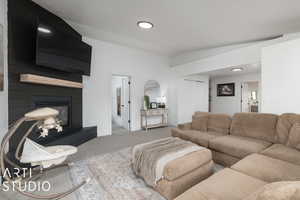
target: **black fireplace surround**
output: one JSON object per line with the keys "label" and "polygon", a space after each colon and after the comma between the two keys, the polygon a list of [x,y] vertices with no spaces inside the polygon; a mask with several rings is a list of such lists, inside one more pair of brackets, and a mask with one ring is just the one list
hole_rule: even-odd
{"label": "black fireplace surround", "polygon": [[[78,82],[82,82],[82,75],[74,73],[70,73],[46,68],[35,64],[37,19],[41,18],[49,24],[57,24],[64,30],[61,30],[76,37],[81,40],[81,35],[60,18],[38,5],[30,0],[9,0],[8,3],[8,97],[9,123],[12,123],[24,116],[24,114],[40,107],[50,107],[55,108],[63,112],[59,117],[63,119],[63,127],[64,129],[62,133],[50,133],[48,137],[44,138],[39,137],[39,133],[33,133],[30,138],[45,146],[56,144],[79,145],[97,136],[97,127],[92,127],[84,128],[82,117],[82,89],[61,87],[24,83],[20,83],[20,74],[32,74]],[[13,152],[20,140],[25,129],[29,127],[30,123],[26,123],[12,140],[10,144],[10,151]]]}

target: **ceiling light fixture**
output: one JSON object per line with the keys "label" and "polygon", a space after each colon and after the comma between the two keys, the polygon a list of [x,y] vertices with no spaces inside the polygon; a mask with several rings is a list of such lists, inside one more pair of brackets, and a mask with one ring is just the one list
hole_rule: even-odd
{"label": "ceiling light fixture", "polygon": [[40,27],[38,27],[38,31],[42,32],[43,33],[50,34],[51,32],[52,31],[46,28]]}
{"label": "ceiling light fixture", "polygon": [[231,71],[234,72],[240,72],[244,70],[244,69],[240,67],[238,68],[232,68]]}
{"label": "ceiling light fixture", "polygon": [[140,27],[142,29],[149,29],[153,28],[154,25],[150,22],[144,21],[140,21],[137,23],[138,27]]}

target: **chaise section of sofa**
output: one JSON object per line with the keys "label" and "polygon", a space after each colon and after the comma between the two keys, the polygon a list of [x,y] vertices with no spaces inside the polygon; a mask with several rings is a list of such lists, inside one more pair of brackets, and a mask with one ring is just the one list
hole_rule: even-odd
{"label": "chaise section of sofa", "polygon": [[269,183],[273,182],[284,181],[295,181],[300,180],[300,166],[291,163],[276,159],[266,156],[258,154],[253,154],[243,159],[231,167],[233,169],[240,172],[259,179]]}
{"label": "chaise section of sofa", "polygon": [[202,146],[207,147],[209,146],[209,141],[218,137],[228,135],[230,126],[231,124],[231,120],[230,116],[222,114],[214,114],[208,113],[196,112],[194,115],[191,123],[189,123],[178,125],[178,128],[175,128],[171,130],[173,138],[174,137],[178,137],[182,139],[187,140]]}
{"label": "chaise section of sofa", "polygon": [[241,200],[247,197],[268,183],[244,174],[231,169],[227,168],[215,174],[209,178],[203,181],[181,195],[175,199],[178,200],[217,200]]}
{"label": "chaise section of sofa", "polygon": [[[278,119],[277,115],[270,114],[252,113],[238,113],[233,116],[230,131],[230,135],[214,139],[209,142],[209,148],[216,152],[215,154],[219,155],[215,160],[215,162],[228,166],[229,166],[235,163],[231,161],[238,161],[247,156],[251,154],[260,152],[266,149],[271,146],[276,139],[276,124]],[[229,160],[232,162],[228,162],[228,157],[232,159]]]}

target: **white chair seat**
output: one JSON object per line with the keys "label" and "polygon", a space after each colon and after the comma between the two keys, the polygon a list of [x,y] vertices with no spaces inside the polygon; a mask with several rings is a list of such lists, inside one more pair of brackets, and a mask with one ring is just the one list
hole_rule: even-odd
{"label": "white chair seat", "polygon": [[45,169],[53,165],[57,165],[63,163],[66,159],[69,156],[76,153],[77,152],[77,148],[72,146],[64,145],[53,146],[47,147],[42,146],[31,140],[27,138],[26,138],[20,162],[25,163],[31,163],[32,166],[42,165]]}

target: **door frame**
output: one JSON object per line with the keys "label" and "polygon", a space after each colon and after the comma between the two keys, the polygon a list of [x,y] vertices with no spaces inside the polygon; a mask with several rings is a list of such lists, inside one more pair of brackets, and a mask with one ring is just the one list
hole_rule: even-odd
{"label": "door frame", "polygon": [[244,105],[245,101],[243,97],[244,97],[245,87],[246,84],[253,83],[257,83],[258,85],[258,91],[257,89],[258,95],[258,112],[260,112],[261,106],[261,82],[257,80],[252,80],[254,81],[247,81],[241,82],[241,87],[240,85],[241,89],[240,102],[240,112],[244,112]]}
{"label": "door frame", "polygon": [[[112,78],[114,77],[127,78],[128,80],[128,112],[129,110],[128,115],[128,131],[131,132],[132,128],[132,113],[131,115],[132,109],[132,102],[131,98],[132,99],[131,95],[132,91],[131,92],[132,88],[131,89],[132,85],[132,77],[129,75],[114,74],[113,73],[111,77],[111,81],[112,83]],[[111,120],[109,121],[112,121],[112,116],[111,114]],[[112,131],[112,126],[111,128],[111,133]]]}

